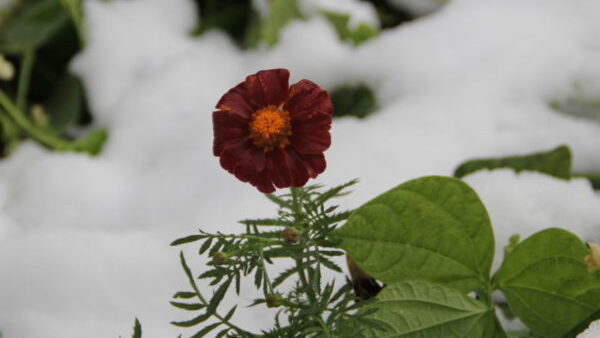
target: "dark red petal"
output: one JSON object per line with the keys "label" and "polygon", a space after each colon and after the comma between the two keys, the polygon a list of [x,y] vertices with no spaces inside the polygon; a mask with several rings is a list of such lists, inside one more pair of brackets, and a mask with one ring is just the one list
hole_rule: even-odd
{"label": "dark red petal", "polygon": [[330,116],[333,114],[333,105],[328,93],[316,84],[308,80],[302,80],[290,87],[288,99],[283,108],[290,113],[292,120],[304,120],[309,119],[315,114],[321,113]]}
{"label": "dark red petal", "polygon": [[250,183],[257,188],[260,192],[265,193],[271,193],[275,192],[275,188],[272,183],[265,170],[254,177],[254,178]]}
{"label": "dark red petal", "polygon": [[326,163],[325,158],[323,154],[319,154],[315,155],[300,155],[300,156],[304,162],[308,172],[308,175],[312,178],[316,177],[326,169]]}
{"label": "dark red petal", "polygon": [[304,161],[302,159],[291,147],[286,147],[283,151],[285,161],[289,169],[291,180],[291,186],[297,187],[304,186],[308,180],[309,174]]}
{"label": "dark red petal", "polygon": [[289,71],[285,69],[271,69],[269,70],[264,70],[252,75],[248,76],[245,81],[245,87],[248,94],[248,100],[254,109],[255,110],[271,105],[278,106],[284,102],[288,94],[288,87]]}
{"label": "dark red petal", "polygon": [[264,92],[265,104],[270,105],[279,106],[287,99],[289,86],[288,82],[289,80],[289,71],[286,69],[272,69],[270,70],[262,71],[257,73]]}
{"label": "dark red petal", "polygon": [[220,162],[222,167],[234,175],[239,179],[245,182],[250,181],[256,174],[264,169],[265,163],[265,158],[262,150],[254,146],[251,140],[243,139],[237,142],[233,142],[226,145],[220,155]]}
{"label": "dark red petal", "polygon": [[292,120],[292,134],[289,139],[293,147],[301,154],[319,154],[328,149],[331,143],[330,131],[331,125],[331,116],[321,113],[312,115],[309,119],[303,120]]}
{"label": "dark red petal", "polygon": [[239,142],[240,139],[247,138],[249,133],[248,128],[248,123],[242,119],[237,117],[234,113],[225,111],[215,111],[213,114],[213,129],[214,133],[213,150],[213,154],[218,157],[227,144]]}
{"label": "dark red petal", "polygon": [[289,187],[292,183],[289,169],[285,157],[286,155],[283,149],[276,149],[266,154],[267,160],[266,168],[265,170],[268,174],[274,185],[278,188],[282,188]]}
{"label": "dark red petal", "polygon": [[216,108],[223,111],[231,112],[246,120],[249,120],[251,115],[254,110],[249,102],[248,94],[245,87],[246,87],[245,82],[241,82],[236,86],[223,95],[217,104]]}

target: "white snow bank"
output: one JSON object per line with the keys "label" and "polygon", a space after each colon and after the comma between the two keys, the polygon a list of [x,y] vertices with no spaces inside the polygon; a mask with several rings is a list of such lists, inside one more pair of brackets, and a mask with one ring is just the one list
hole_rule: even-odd
{"label": "white snow bank", "polygon": [[[508,238],[514,234],[519,234],[522,240],[537,232],[550,227],[555,227],[573,230],[586,241],[597,241],[600,237],[599,231],[600,227],[600,194],[594,192],[590,188],[590,183],[585,179],[573,179],[569,181],[557,179],[537,172],[523,172],[516,174],[510,169],[489,171],[480,171],[466,177],[465,181],[475,189],[486,206],[494,227],[494,234],[497,239],[494,271],[500,266],[504,246],[508,244]],[[563,207],[568,204],[568,208]]]}
{"label": "white snow bank", "polygon": [[[332,148],[327,152],[328,170],[316,181],[335,185],[357,177],[362,181],[343,202],[345,207],[354,207],[406,180],[425,175],[450,175],[455,167],[468,158],[523,154],[567,144],[573,149],[575,170],[600,172],[600,125],[554,112],[547,107],[550,100],[570,96],[576,83],[600,70],[600,39],[599,4],[581,0],[453,0],[437,13],[387,32],[356,49],[338,41],[335,32],[322,17],[290,24],[282,34],[280,44],[271,50],[240,52],[224,34],[212,32],[194,40],[186,34],[194,25],[194,9],[189,0],[86,1],[89,45],[72,66],[83,78],[97,125],[108,127],[111,136],[102,154],[94,159],[80,154],[52,153],[28,143],[0,164],[0,277],[0,330],[8,337],[92,337],[128,336],[135,316],[141,319],[145,337],[169,337],[181,332],[168,322],[190,317],[167,303],[171,294],[185,288],[185,278],[178,265],[177,250],[167,246],[174,239],[202,229],[237,232],[236,219],[273,214],[273,207],[252,187],[240,182],[220,168],[211,151],[212,139],[211,111],[222,94],[249,74],[264,68],[288,67],[294,82],[307,77],[329,89],[341,84],[363,82],[375,89],[380,109],[366,120],[344,119],[334,121]],[[514,232],[524,236],[548,226],[563,226],[587,240],[600,241],[598,227],[600,200],[584,180],[563,181],[533,173],[516,174],[505,170],[473,174],[465,179],[479,192],[491,215],[499,249]],[[249,329],[269,327],[272,311],[243,311],[235,319]],[[203,268],[191,249],[187,258],[197,274]],[[254,294],[243,293],[241,301],[249,304]]]}
{"label": "white snow bank", "polygon": [[366,23],[379,28],[379,23],[376,11],[372,4],[364,1],[346,0],[303,0],[299,2],[303,12],[311,16],[319,13],[323,11],[328,11],[346,14],[350,16],[349,24],[354,27],[362,23]]}
{"label": "white snow bank", "polygon": [[597,321],[593,322],[592,322],[588,328],[583,332],[576,337],[578,338],[595,338],[600,337],[600,320]]}

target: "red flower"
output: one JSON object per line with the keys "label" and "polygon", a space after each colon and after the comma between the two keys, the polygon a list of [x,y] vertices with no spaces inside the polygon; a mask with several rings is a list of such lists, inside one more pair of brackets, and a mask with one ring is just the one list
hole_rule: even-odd
{"label": "red flower", "polygon": [[278,188],[303,186],[309,178],[314,178],[325,170],[326,164],[323,153],[331,144],[330,136],[331,118],[333,111],[332,103],[327,92],[309,80],[302,80],[292,86],[288,86],[289,72],[285,69],[272,69],[258,72],[228,91],[219,101],[213,114],[214,139],[213,148],[214,155],[220,157],[221,166],[242,181],[250,183],[264,193],[272,193]]}

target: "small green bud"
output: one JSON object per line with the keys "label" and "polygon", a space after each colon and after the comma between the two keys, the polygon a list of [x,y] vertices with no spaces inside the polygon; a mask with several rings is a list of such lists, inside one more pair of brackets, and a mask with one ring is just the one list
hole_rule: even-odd
{"label": "small green bud", "polygon": [[279,293],[273,293],[275,294],[271,294],[267,295],[266,299],[266,303],[267,307],[272,308],[278,307],[284,305],[284,300],[281,294]]}
{"label": "small green bud", "polygon": [[520,235],[518,234],[513,234],[509,239],[509,243],[505,246],[504,247],[504,251],[505,255],[508,255],[519,243],[520,239]]}
{"label": "small green bud", "polygon": [[47,113],[45,109],[42,105],[38,104],[35,104],[31,106],[30,111],[33,121],[38,125],[45,126],[47,126],[49,122]]}
{"label": "small green bud", "polygon": [[584,259],[585,262],[589,273],[593,273],[599,270],[600,270],[600,245],[596,243],[592,242],[588,242],[587,245],[590,251],[589,250],[589,255],[585,256]]}
{"label": "small green bud", "polygon": [[225,253],[221,251],[217,251],[219,252],[214,253],[212,257],[212,261],[214,265],[218,266],[219,265],[223,265],[227,263],[228,261],[228,255]]}
{"label": "small green bud", "polygon": [[286,227],[282,232],[282,238],[284,242],[285,243],[289,245],[297,244],[300,240],[301,238],[301,234],[299,231],[292,227]]}
{"label": "small green bud", "polygon": [[0,80],[4,80],[7,81],[12,80],[15,74],[15,70],[13,65],[8,60],[4,58],[4,56],[0,54]]}

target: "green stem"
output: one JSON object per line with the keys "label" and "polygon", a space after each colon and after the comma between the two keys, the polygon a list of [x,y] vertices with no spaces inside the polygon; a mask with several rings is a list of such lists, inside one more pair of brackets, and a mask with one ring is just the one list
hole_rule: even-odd
{"label": "green stem", "polygon": [[[294,222],[300,226],[304,229],[305,225],[303,224],[305,216],[302,210],[302,205],[303,187],[291,187],[290,189],[292,197],[292,210],[293,214]],[[316,303],[316,298],[305,274],[304,268],[300,268],[302,266],[303,260],[300,256],[299,258],[294,258],[296,264],[299,269],[298,272],[302,286],[306,291],[308,299],[312,303]],[[300,252],[303,253],[304,249]]]}
{"label": "green stem", "polygon": [[16,101],[18,109],[23,112],[25,111],[26,107],[26,101],[29,89],[29,85],[31,77],[31,74],[35,57],[35,53],[32,48],[28,48],[23,54],[22,63],[19,76],[18,83],[17,97]]}
{"label": "green stem", "polygon": [[[262,268],[263,275],[263,279],[265,283],[268,295],[269,294],[274,294],[273,288],[266,269],[266,266],[262,249],[259,250],[260,254],[260,264]],[[265,292],[265,297],[267,297],[267,295]]]}
{"label": "green stem", "polygon": [[42,143],[56,150],[75,150],[72,144],[37,126],[28,119],[17,106],[15,106],[11,100],[0,90],[0,104],[17,125],[33,138]]}

